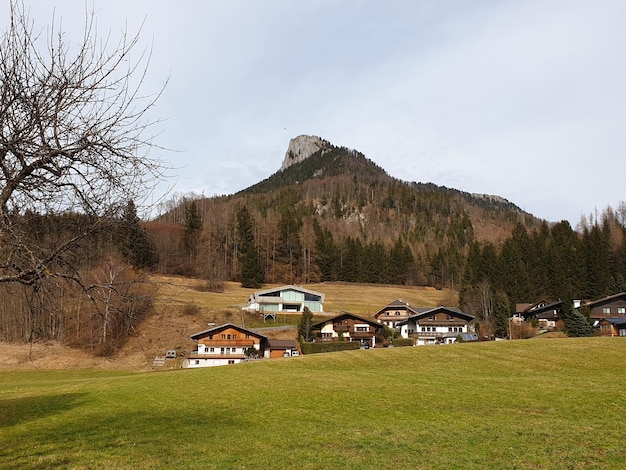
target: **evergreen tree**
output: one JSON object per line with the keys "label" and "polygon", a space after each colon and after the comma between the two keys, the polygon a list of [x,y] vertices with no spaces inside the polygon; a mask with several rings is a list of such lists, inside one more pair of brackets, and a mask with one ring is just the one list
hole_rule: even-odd
{"label": "evergreen tree", "polygon": [[584,252],[586,256],[586,265],[587,287],[585,293],[585,297],[592,298],[599,298],[609,294],[608,289],[610,282],[610,276],[608,260],[609,250],[607,234],[603,233],[602,229],[596,224],[589,230],[585,230],[583,237],[583,242]]}
{"label": "evergreen tree", "polygon": [[492,316],[493,324],[493,332],[496,337],[504,338],[508,336],[509,332],[509,319],[511,315],[511,305],[508,296],[503,291],[499,291],[494,295]]}
{"label": "evergreen tree", "polygon": [[338,278],[339,267],[338,256],[338,250],[331,232],[327,229],[322,229],[317,219],[313,219],[313,227],[315,238],[315,261],[321,273],[321,281],[336,281]]}
{"label": "evergreen tree", "polygon": [[576,309],[565,307],[565,301],[564,304],[563,317],[567,335],[571,337],[587,337],[593,335],[593,328],[586,317]]}
{"label": "evergreen tree", "polygon": [[185,247],[191,259],[195,259],[197,256],[199,240],[203,224],[195,201],[193,201],[185,207],[185,230],[184,239]]}
{"label": "evergreen tree", "polygon": [[277,262],[286,266],[289,268],[289,276],[291,281],[298,276],[297,268],[301,265],[299,263],[302,253],[302,249],[300,237],[300,229],[303,224],[302,219],[298,214],[294,205],[287,202],[280,207],[279,212],[280,218],[278,224],[279,234],[276,257]]}
{"label": "evergreen tree", "polygon": [[140,220],[133,200],[129,200],[123,211],[122,218],[122,223],[120,233],[120,250],[124,259],[134,266],[140,268],[147,268],[155,265],[157,261],[156,251],[151,243],[147,233],[140,225]]}
{"label": "evergreen tree", "polygon": [[313,322],[313,315],[308,307],[304,307],[303,312],[298,322],[298,333],[299,337],[304,339],[304,341],[309,342],[311,339],[311,333]]}
{"label": "evergreen tree", "polygon": [[240,262],[241,286],[248,288],[258,288],[264,283],[264,271],[257,250],[254,237],[252,219],[245,205],[237,212],[239,247],[242,256]]}

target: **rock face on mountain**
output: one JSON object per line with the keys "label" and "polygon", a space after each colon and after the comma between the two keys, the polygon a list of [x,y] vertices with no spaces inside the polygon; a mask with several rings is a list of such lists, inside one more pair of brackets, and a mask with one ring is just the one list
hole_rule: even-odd
{"label": "rock face on mountain", "polygon": [[327,141],[316,136],[300,135],[290,140],[289,145],[280,169],[283,170],[294,164],[301,162],[315,153],[320,150],[331,149],[332,145]]}

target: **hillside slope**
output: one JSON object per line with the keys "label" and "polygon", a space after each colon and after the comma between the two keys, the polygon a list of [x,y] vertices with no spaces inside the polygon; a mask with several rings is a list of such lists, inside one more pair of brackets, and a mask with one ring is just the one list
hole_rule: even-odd
{"label": "hillside slope", "polygon": [[[259,315],[247,314],[243,317],[240,309],[255,290],[242,288],[239,283],[229,282],[225,283],[223,292],[205,291],[206,281],[176,276],[155,275],[152,280],[159,288],[159,294],[155,303],[155,312],[137,326],[135,336],[129,338],[125,345],[111,358],[96,358],[88,352],[66,347],[52,341],[29,344],[12,344],[0,343],[0,370],[25,369],[66,369],[83,368],[145,370],[150,369],[155,356],[164,355],[166,350],[175,349],[181,354],[195,349],[195,343],[189,335],[208,328],[209,323],[221,324],[228,322],[252,328],[277,328],[273,330],[265,330],[263,334],[275,339],[297,339],[295,327],[299,315],[282,315],[274,322],[264,323]],[[432,306],[456,303],[454,292],[404,286],[364,285],[341,283],[325,283],[306,286],[326,294],[325,310],[328,315],[342,311],[347,311],[368,317],[393,300],[401,298],[415,306]]]}

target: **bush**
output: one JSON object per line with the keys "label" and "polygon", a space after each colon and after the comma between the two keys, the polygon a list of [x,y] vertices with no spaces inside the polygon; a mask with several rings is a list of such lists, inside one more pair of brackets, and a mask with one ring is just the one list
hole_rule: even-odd
{"label": "bush", "polygon": [[407,339],[401,338],[394,338],[392,342],[393,346],[396,347],[400,347],[413,346],[414,344],[412,339],[410,338],[405,338]]}
{"label": "bush", "polygon": [[194,304],[186,304],[183,308],[182,314],[187,315],[194,315],[198,314],[200,310],[198,306]]}

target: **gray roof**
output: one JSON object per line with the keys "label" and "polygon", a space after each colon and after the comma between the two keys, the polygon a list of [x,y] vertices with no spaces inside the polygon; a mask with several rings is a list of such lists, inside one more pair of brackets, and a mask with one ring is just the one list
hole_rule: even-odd
{"label": "gray roof", "polygon": [[454,307],[450,307],[438,306],[440,307],[421,308],[413,309],[419,312],[415,315],[410,316],[408,319],[398,323],[397,325],[402,325],[406,324],[410,321],[433,315],[437,313],[444,312],[448,313],[454,316],[460,317],[468,322],[474,320],[474,316],[464,312],[458,308]]}

